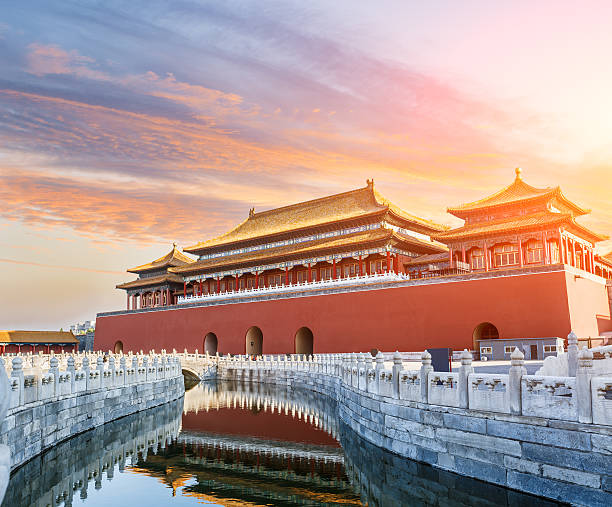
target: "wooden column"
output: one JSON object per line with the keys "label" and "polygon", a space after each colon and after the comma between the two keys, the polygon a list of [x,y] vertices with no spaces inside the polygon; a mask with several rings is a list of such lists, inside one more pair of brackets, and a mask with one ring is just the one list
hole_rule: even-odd
{"label": "wooden column", "polygon": [[466,263],[466,257],[465,244],[462,244],[462,262],[465,263]]}
{"label": "wooden column", "polygon": [[220,293],[221,289],[221,277],[218,277],[217,280],[217,293]]}
{"label": "wooden column", "polygon": [[488,272],[489,270],[489,261],[488,246],[486,240],[484,243],[483,249],[485,264],[485,271]]}
{"label": "wooden column", "polygon": [[571,262],[570,264],[574,267],[576,267],[576,255],[575,242],[572,238],[571,243],[571,251],[572,257]]}
{"label": "wooden column", "polygon": [[186,299],[186,282],[184,282],[184,296]]}
{"label": "wooden column", "polygon": [[362,255],[359,255],[359,276],[362,276],[363,274],[362,263],[363,265],[362,259]]}
{"label": "wooden column", "polygon": [[543,255],[544,257],[543,262],[544,264],[548,264],[548,251],[546,237],[546,233],[542,231],[541,239],[542,237]]}
{"label": "wooden column", "polygon": [[235,279],[235,287],[234,289],[236,292],[239,291],[239,275],[237,272]]}
{"label": "wooden column", "polygon": [[518,240],[519,258],[519,265],[521,268],[524,267],[524,260],[523,251],[522,240],[519,236]]}
{"label": "wooden column", "polygon": [[289,270],[288,266],[286,266],[285,271],[285,285],[289,285]]}
{"label": "wooden column", "polygon": [[308,282],[312,282],[312,268],[311,263],[308,263]]}
{"label": "wooden column", "polygon": [[386,253],[387,259],[387,272],[388,274],[391,270],[391,265],[390,252],[388,249]]}
{"label": "wooden column", "polygon": [[336,260],[337,259],[333,258],[333,262],[332,267],[333,271],[332,275],[332,279],[337,279],[336,266]]}
{"label": "wooden column", "polygon": [[257,271],[255,274],[255,287],[256,289],[259,288],[259,276]]}
{"label": "wooden column", "polygon": [[449,247],[449,266],[452,270],[453,266],[453,251],[452,247]]}

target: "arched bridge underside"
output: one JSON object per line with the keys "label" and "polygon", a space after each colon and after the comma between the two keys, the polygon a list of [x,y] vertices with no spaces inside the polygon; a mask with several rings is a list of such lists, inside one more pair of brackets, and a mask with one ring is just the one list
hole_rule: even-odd
{"label": "arched bridge underside", "polygon": [[201,373],[196,370],[195,368],[183,365],[182,370],[183,375],[186,381],[200,382],[201,378]]}

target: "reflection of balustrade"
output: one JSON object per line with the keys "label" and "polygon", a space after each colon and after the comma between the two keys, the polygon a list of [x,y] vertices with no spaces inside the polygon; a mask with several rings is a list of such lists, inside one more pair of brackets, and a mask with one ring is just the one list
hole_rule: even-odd
{"label": "reflection of balustrade", "polygon": [[255,288],[251,288],[198,295],[180,296],[177,299],[177,304],[184,304],[233,298],[263,296],[301,291],[327,289],[344,287],[361,286],[365,283],[372,282],[380,282],[405,281],[411,279],[407,274],[388,272],[390,273],[377,273],[366,275],[347,278],[329,279],[310,282],[301,282],[282,285]]}
{"label": "reflection of balustrade", "polygon": [[115,471],[123,472],[125,468],[147,458],[148,453],[157,453],[177,438],[181,422],[181,400],[147,410],[98,427],[57,445],[54,449],[53,473],[40,473],[49,457],[35,457],[17,470],[11,479],[3,505],[57,505],[62,502],[66,505],[73,505],[75,495],[84,500],[88,497],[88,488],[100,489],[103,484],[103,476],[109,481],[113,479]]}

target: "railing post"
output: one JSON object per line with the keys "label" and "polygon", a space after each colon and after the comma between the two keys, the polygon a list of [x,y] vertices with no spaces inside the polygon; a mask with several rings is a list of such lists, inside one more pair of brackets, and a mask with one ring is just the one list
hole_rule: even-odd
{"label": "railing post", "polygon": [[54,378],[53,383],[54,381],[54,386],[53,395],[58,397],[59,393],[59,368],[58,366],[59,362],[56,356],[51,356],[49,364],[50,364],[49,373],[52,373]]}
{"label": "railing post", "polygon": [[124,386],[126,382],[126,357],[123,355],[121,355],[120,360],[120,369],[122,372],[122,376],[120,380],[120,385]]}
{"label": "railing post", "polygon": [[521,382],[522,376],[527,374],[526,369],[524,366],[524,354],[516,346],[511,355],[511,366],[509,370],[508,389],[508,398],[510,406],[510,414],[520,415],[522,413]]}
{"label": "railing post", "polygon": [[459,402],[461,408],[469,408],[469,387],[468,382],[469,374],[473,372],[472,361],[472,353],[465,348],[461,355],[461,367],[459,373],[459,381],[458,385],[459,393]]}
{"label": "railing post", "polygon": [[21,357],[17,356],[12,360],[12,371],[11,376],[18,378],[19,394],[19,405],[23,405],[24,401],[24,384],[23,361]]}
{"label": "railing post", "polygon": [[593,373],[593,352],[585,347],[578,353],[578,366],[576,374],[576,398],[578,413],[578,421],[582,423],[592,423],[593,419],[592,414],[591,378]]}
{"label": "railing post", "polygon": [[73,358],[70,354],[67,359],[67,366],[66,370],[67,372],[70,376],[70,386],[71,384],[70,392],[73,393],[75,392],[75,376],[76,372],[74,356]]}
{"label": "railing post", "polygon": [[578,337],[572,330],[567,337],[568,341],[568,349],[567,353],[568,361],[568,376],[575,377],[577,372],[578,358]]}
{"label": "railing post", "polygon": [[81,369],[83,370],[85,377],[85,390],[88,390],[89,388],[90,381],[89,376],[90,370],[89,363],[89,359],[86,354],[85,354],[82,360],[81,365]]}
{"label": "railing post", "polygon": [[422,362],[422,366],[420,370],[421,402],[426,403],[428,402],[428,374],[434,370],[431,364],[431,355],[426,349],[421,356]]}
{"label": "railing post", "polygon": [[384,354],[379,350],[375,358],[375,367],[376,375],[375,379],[376,391],[377,394],[380,394],[380,372],[384,370]]}
{"label": "railing post", "polygon": [[98,356],[96,363],[96,369],[97,369],[100,381],[100,387],[104,389],[104,365],[103,358],[102,356]]}
{"label": "railing post", "polygon": [[113,355],[111,355],[110,354],[108,364],[109,362],[108,369],[109,373],[110,371],[110,383],[111,387],[114,387],[115,383],[115,374],[116,370],[115,365],[115,359]]}
{"label": "railing post", "polygon": [[393,381],[393,393],[394,397],[399,399],[399,382],[400,372],[403,368],[403,364],[401,355],[397,349],[393,355],[393,365],[392,369]]}

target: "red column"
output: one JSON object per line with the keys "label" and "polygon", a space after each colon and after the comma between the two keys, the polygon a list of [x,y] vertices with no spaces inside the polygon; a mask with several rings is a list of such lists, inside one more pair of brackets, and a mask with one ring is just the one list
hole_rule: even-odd
{"label": "red column", "polygon": [[484,248],[483,253],[484,251],[485,265],[485,271],[489,272],[489,256],[488,247],[486,242],[485,240],[483,249]]}
{"label": "red column", "polygon": [[524,265],[524,260],[523,253],[522,242],[521,238],[518,239],[519,259],[519,266],[522,268]]}
{"label": "red column", "polygon": [[288,266],[286,266],[285,271],[285,285],[289,285],[289,271]]}
{"label": "red column", "polygon": [[308,267],[308,282],[311,282],[312,280],[312,272],[311,265],[309,262]]}
{"label": "red column", "polygon": [[462,244],[462,262],[465,263],[466,263],[466,257],[465,244]]}
{"label": "red column", "polygon": [[332,279],[337,279],[336,266],[336,260],[334,257],[333,261],[332,270],[333,268]]}
{"label": "red column", "polygon": [[586,258],[586,251],[584,245],[582,245],[582,269],[586,271],[587,271]]}
{"label": "red column", "polygon": [[388,274],[391,270],[391,263],[390,252],[388,249],[386,253],[387,261],[387,272]]}
{"label": "red column", "polygon": [[595,274],[595,265],[594,250],[591,250],[591,261],[592,273]]}
{"label": "red column", "polygon": [[542,232],[541,238],[542,238],[543,251],[544,259],[543,258],[544,264],[548,264],[548,250],[547,245],[546,236],[545,232]]}
{"label": "red column", "polygon": [[221,287],[221,279],[219,276],[217,279],[217,293],[220,293]]}
{"label": "red column", "polygon": [[572,256],[570,264],[574,267],[576,267],[576,254],[575,243],[573,239],[571,241],[570,239],[571,245],[571,254]]}
{"label": "red column", "polygon": [[257,271],[255,274],[255,288],[259,288],[259,276]]}
{"label": "red column", "polygon": [[396,274],[399,274],[399,254],[396,254],[394,258],[393,257],[394,266],[394,270]]}
{"label": "red column", "polygon": [[199,281],[199,294],[202,295],[203,293],[203,281],[201,278]]}
{"label": "red column", "polygon": [[130,308],[130,298],[129,294],[126,293],[127,297],[127,309],[129,312]]}
{"label": "red column", "polygon": [[363,274],[363,268],[362,264],[363,264],[362,260],[362,256],[360,254],[359,256],[359,276],[362,276]]}
{"label": "red column", "polygon": [[449,266],[452,270],[453,266],[453,250],[450,246],[449,248]]}
{"label": "red column", "polygon": [[186,282],[184,282],[184,297],[186,297]]}
{"label": "red column", "polygon": [[239,274],[236,274],[235,283],[235,291],[237,292],[239,289]]}

